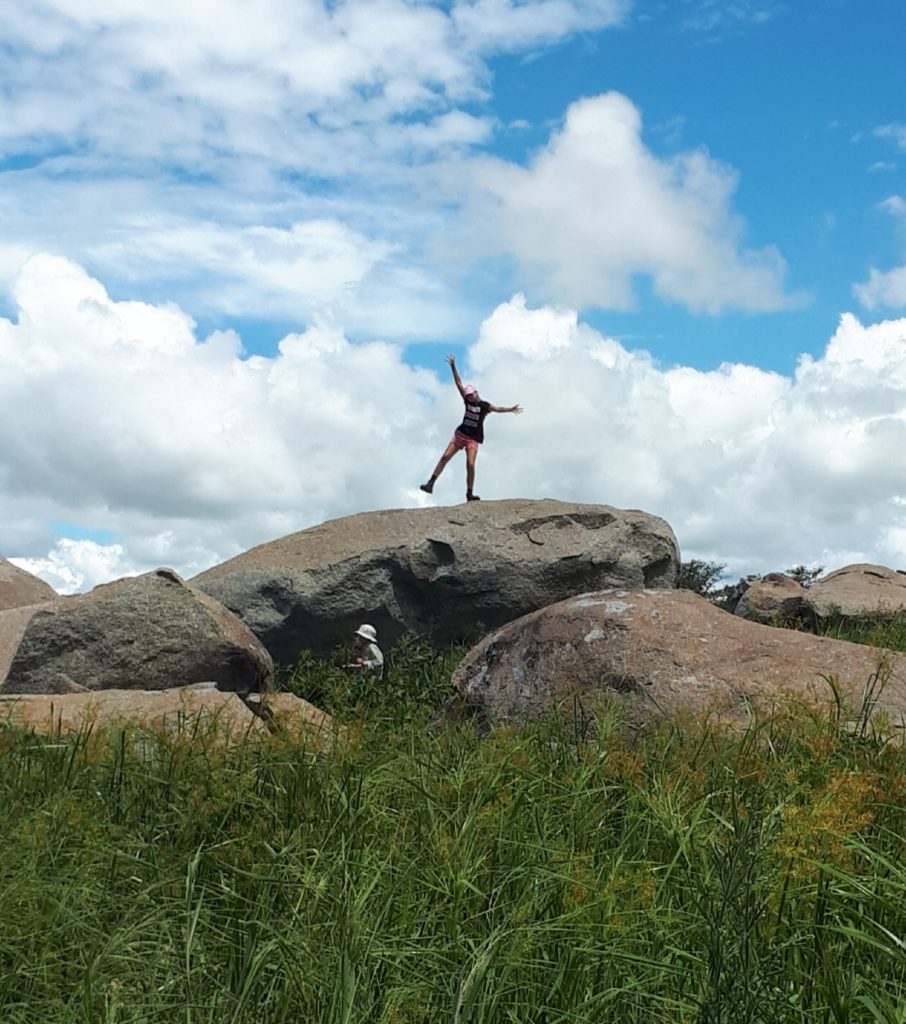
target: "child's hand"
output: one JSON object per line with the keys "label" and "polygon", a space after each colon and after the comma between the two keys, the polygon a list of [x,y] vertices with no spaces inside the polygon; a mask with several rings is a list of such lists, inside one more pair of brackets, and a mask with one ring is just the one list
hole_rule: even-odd
{"label": "child's hand", "polygon": [[453,354],[449,354],[447,358],[447,362],[451,367],[455,367],[455,357]]}

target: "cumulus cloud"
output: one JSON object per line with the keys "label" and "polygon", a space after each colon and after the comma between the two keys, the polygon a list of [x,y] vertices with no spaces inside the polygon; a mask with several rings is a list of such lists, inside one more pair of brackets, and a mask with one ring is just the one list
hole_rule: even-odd
{"label": "cumulus cloud", "polygon": [[[140,563],[170,564],[187,573],[270,535],[277,535],[351,508],[403,503],[413,484],[409,467],[427,459],[425,421],[438,387],[434,376],[403,365],[399,348],[379,341],[353,347],[339,331],[317,326],[282,340],[276,358],[243,357],[239,337],[224,331],[198,340],[191,320],[176,307],[112,301],[101,284],[66,259],[40,255],[27,263],[15,287],[16,321],[0,320],[0,432],[13,441],[0,452],[0,493],[5,549],[17,542],[14,556],[52,560],[39,565],[60,579],[59,562],[65,558],[85,581],[94,582],[82,549],[58,548],[50,554],[30,549],[25,537],[47,538],[48,520],[115,534],[117,564],[134,571]],[[95,551],[93,565],[104,568]],[[400,403],[387,406],[390,394]],[[371,471],[381,465],[387,476]]]}
{"label": "cumulus cloud", "polygon": [[[221,332],[200,339],[191,320],[176,306],[112,300],[101,283],[69,260],[41,255],[29,261],[15,286],[16,316],[0,320],[0,432],[0,552],[63,590],[83,589],[110,578],[167,564],[188,577],[253,545],[339,515],[375,508],[412,507],[428,500],[416,488],[434,465],[462,411],[444,365],[435,373],[408,367],[399,348],[376,339],[354,345],[338,330],[321,325],[284,338],[273,358],[245,357],[238,336]],[[705,372],[685,367],[662,368],[648,356],[592,329],[568,308],[532,307],[519,294],[488,315],[461,368],[496,405],[523,404],[525,416],[492,415],[478,466],[477,488],[484,498],[551,497],[645,509],[671,522],[685,555],[725,561],[733,572],[763,572],[801,562],[835,567],[857,559],[906,568],[906,489],[901,470],[906,434],[906,319],[866,326],[847,314],[820,358],[802,357],[792,378],[736,363]],[[450,505],[463,500],[464,466],[460,457],[442,475],[432,500]]]}
{"label": "cumulus cloud", "polygon": [[866,327],[847,314],[819,360],[803,356],[792,378],[741,364],[726,364],[709,373],[685,367],[662,369],[643,352],[631,352],[566,315],[553,316],[549,309],[530,310],[519,296],[489,318],[469,356],[481,378],[482,391],[492,402],[522,401],[527,414],[517,420],[502,416],[491,424],[492,437],[480,472],[499,492],[598,501],[656,512],[672,523],[686,555],[718,559],[737,572],[764,572],[798,563],[838,566],[859,559],[905,568],[906,493],[900,451],[906,440],[906,319]]}
{"label": "cumulus cloud", "polygon": [[13,563],[45,580],[60,594],[76,593],[85,586],[89,588],[97,584],[138,574],[141,570],[128,555],[122,544],[101,544],[94,541],[61,538],[48,553],[46,557],[10,559]]}
{"label": "cumulus cloud", "polygon": [[716,313],[729,308],[763,312],[787,308],[793,301],[784,291],[785,262],[774,248],[746,249],[742,243],[743,225],[730,208],[737,175],[699,149],[661,160],[643,144],[641,114],[629,99],[615,92],[572,103],[563,126],[526,167],[493,158],[481,162],[477,177],[489,208],[482,211],[488,230],[486,241],[515,256],[523,279],[548,298],[571,305],[626,309],[633,305],[633,281],[639,275],[648,276],[659,296],[699,312]]}

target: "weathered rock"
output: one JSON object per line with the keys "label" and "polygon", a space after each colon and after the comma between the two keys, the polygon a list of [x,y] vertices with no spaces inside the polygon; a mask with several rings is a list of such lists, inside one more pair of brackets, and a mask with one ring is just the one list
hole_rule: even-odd
{"label": "weathered rock", "polygon": [[37,611],[49,605],[31,605],[18,608],[13,608],[0,611],[0,691],[23,636],[28,623]]}
{"label": "weathered rock", "polygon": [[214,682],[172,689],[153,691],[112,689],[92,692],[48,695],[0,695],[0,723],[8,723],[20,729],[50,735],[114,728],[200,731],[227,741],[241,739],[248,734],[281,733],[297,740],[309,740],[318,746],[333,735],[334,727],[330,717],[307,702],[290,694],[262,694],[245,701],[236,693],[219,690]]}
{"label": "weathered rock", "polygon": [[0,610],[4,610],[42,603],[57,597],[56,593],[51,586],[39,578],[19,568],[0,556]]}
{"label": "weathered rock", "polygon": [[806,591],[806,605],[817,618],[825,618],[836,612],[844,617],[857,618],[879,614],[888,614],[906,609],[906,573],[871,564],[853,564],[829,573]]}
{"label": "weathered rock", "polygon": [[82,687],[91,691],[110,689],[160,690],[212,680],[223,690],[249,692],[269,687],[274,665],[267,651],[242,622],[202,591],[181,580],[172,570],[163,569],[97,587],[88,594],[58,599],[45,605],[0,613],[0,658],[9,660],[0,691],[7,693],[46,693]]}
{"label": "weathered rock", "polygon": [[751,708],[765,709],[789,696],[813,704],[829,703],[832,692],[825,679],[833,676],[845,698],[858,706],[865,687],[883,661],[886,683],[877,705],[901,729],[906,711],[906,655],[750,622],[721,610],[703,598],[684,590],[609,590],[575,597],[535,612],[497,630],[472,649],[453,674],[453,685],[468,707],[491,724],[534,717],[551,710],[576,692],[589,704],[600,698],[618,698],[625,703],[629,724],[639,727],[653,718],[676,714],[709,715],[726,723],[744,724]]}
{"label": "weathered rock", "polygon": [[800,615],[808,591],[800,583],[791,577],[781,573],[770,573],[760,579],[749,584],[736,603],[734,614],[750,620],[766,624],[774,624],[795,619]]}
{"label": "weathered rock", "polygon": [[348,639],[362,621],[376,625],[384,647],[409,630],[441,645],[497,625],[572,594],[606,586],[673,587],[678,569],[678,546],[666,521],[643,512],[554,501],[509,500],[476,502],[459,506],[365,513],[333,521],[257,547],[194,578],[193,582],[240,616],[281,663],[295,662],[301,648],[324,654]]}

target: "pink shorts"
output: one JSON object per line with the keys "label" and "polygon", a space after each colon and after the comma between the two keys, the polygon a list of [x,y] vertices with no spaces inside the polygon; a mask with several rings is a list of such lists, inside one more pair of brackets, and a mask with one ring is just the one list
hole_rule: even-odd
{"label": "pink shorts", "polygon": [[457,430],[456,430],[451,441],[457,451],[464,449],[477,452],[479,447],[479,442],[473,438],[469,437]]}

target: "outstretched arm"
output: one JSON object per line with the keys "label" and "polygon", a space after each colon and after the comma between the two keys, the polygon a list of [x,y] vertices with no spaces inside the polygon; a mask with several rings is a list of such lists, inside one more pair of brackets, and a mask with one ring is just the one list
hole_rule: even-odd
{"label": "outstretched arm", "polygon": [[455,356],[451,354],[447,356],[447,361],[451,368],[455,384],[464,400],[465,398],[464,388],[455,363]]}
{"label": "outstretched arm", "polygon": [[514,405],[510,407],[501,407],[493,405],[490,405],[490,411],[498,413],[507,413],[522,414],[523,408],[519,405]]}

